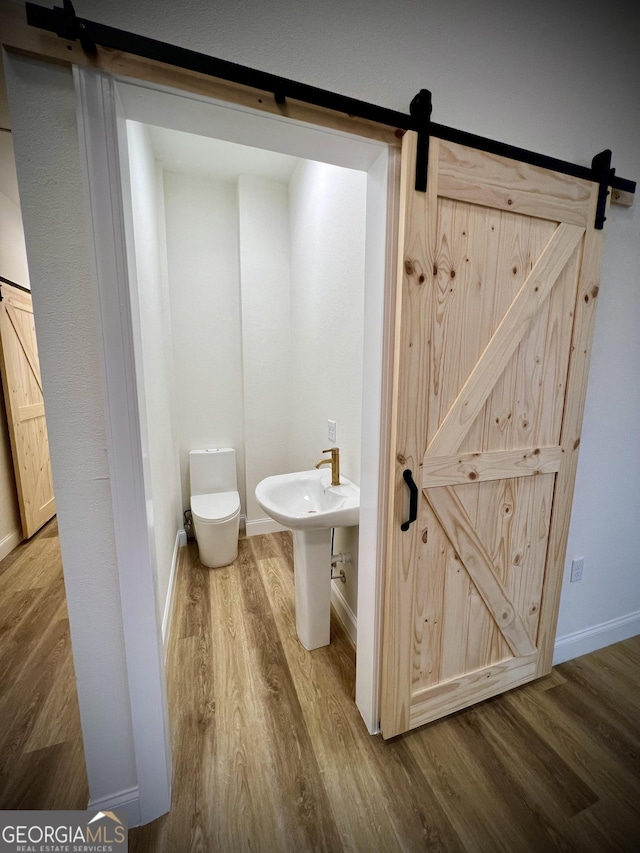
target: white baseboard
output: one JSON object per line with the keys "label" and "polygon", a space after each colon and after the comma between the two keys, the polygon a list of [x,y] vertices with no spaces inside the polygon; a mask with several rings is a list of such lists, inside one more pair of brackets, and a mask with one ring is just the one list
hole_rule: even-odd
{"label": "white baseboard", "polygon": [[572,633],[556,639],[554,650],[553,664],[556,665],[640,634],[640,610],[583,630]]}
{"label": "white baseboard", "polygon": [[0,540],[0,560],[4,559],[15,547],[23,541],[22,531],[18,529],[8,534]]}
{"label": "white baseboard", "polygon": [[289,529],[270,518],[263,518],[265,519],[249,520],[247,519],[245,524],[247,537],[258,535],[285,531]]}
{"label": "white baseboard", "polygon": [[133,787],[105,797],[90,799],[87,808],[90,811],[111,811],[124,812],[127,817],[127,823],[129,828],[140,825],[141,821],[139,790],[137,785]]}
{"label": "white baseboard", "polygon": [[166,659],[170,636],[171,622],[171,618],[173,607],[174,594],[180,548],[187,544],[187,537],[184,528],[177,531],[172,560],[169,582],[162,624],[162,634],[164,655]]}
{"label": "white baseboard", "polygon": [[331,585],[331,602],[337,617],[347,632],[354,645],[357,643],[357,618],[344,597],[342,592],[338,586],[341,581],[333,581]]}

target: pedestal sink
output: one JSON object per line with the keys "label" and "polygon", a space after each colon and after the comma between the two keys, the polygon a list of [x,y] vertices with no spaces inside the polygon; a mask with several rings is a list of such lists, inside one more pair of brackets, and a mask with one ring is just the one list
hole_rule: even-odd
{"label": "pedestal sink", "polygon": [[331,552],[331,528],[357,525],[359,521],[360,488],[344,477],[340,477],[340,485],[332,487],[330,471],[314,470],[272,476],[260,481],[255,490],[257,502],[272,519],[293,530],[296,627],[300,643],[309,650],[330,644]]}

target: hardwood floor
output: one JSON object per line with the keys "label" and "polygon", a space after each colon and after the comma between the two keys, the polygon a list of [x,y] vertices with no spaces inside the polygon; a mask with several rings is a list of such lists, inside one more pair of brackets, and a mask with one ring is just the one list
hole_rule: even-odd
{"label": "hardwood floor", "polygon": [[0,563],[0,809],[86,809],[88,793],[62,569],[55,518],[29,541],[19,546]]}
{"label": "hardwood floor", "polygon": [[239,558],[231,568],[208,570],[200,566],[194,542],[182,551],[168,671],[174,762],[173,804],[171,813],[130,833],[130,851],[205,851],[297,851],[490,851],[638,851],[640,845],[640,637],[562,665],[547,678],[390,741],[368,735],[354,703],[355,652],[339,623],[332,622],[332,645],[309,653],[300,646],[295,635],[291,538],[286,533],[241,540]]}
{"label": "hardwood floor", "polygon": [[[199,563],[194,543],[182,551],[168,671],[174,757],[173,807],[169,815],[130,832],[130,850],[154,853],[261,851],[466,851],[638,851],[640,845],[640,636],[563,665],[547,678],[388,742],[368,735],[354,703],[355,652],[340,624],[332,622],[332,645],[309,654],[295,637],[291,540],[288,533],[241,540],[239,559],[230,569],[206,570]],[[0,564],[0,809],[85,809],[88,796],[55,520]]]}

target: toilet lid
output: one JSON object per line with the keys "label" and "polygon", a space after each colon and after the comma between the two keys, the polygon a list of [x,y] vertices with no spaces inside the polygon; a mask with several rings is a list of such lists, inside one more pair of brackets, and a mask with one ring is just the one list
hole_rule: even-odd
{"label": "toilet lid", "polygon": [[221,522],[227,520],[235,515],[240,510],[240,504],[239,493],[236,491],[226,491],[228,492],[213,493],[191,496],[191,506],[192,514],[200,520],[204,522]]}

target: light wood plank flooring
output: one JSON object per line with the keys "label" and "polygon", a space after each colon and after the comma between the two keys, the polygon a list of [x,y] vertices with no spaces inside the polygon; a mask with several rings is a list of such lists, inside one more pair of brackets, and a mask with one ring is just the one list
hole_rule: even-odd
{"label": "light wood plank flooring", "polygon": [[56,520],[54,519],[26,543],[20,545],[0,563],[0,809],[86,809],[88,793],[68,621]]}
{"label": "light wood plank flooring", "polygon": [[[558,667],[548,678],[386,743],[368,735],[352,700],[355,654],[342,628],[333,622],[331,646],[308,654],[297,642],[294,623],[291,542],[288,533],[242,540],[238,562],[228,569],[207,570],[200,566],[193,542],[182,552],[169,663],[169,683],[175,768],[172,813],[131,832],[131,851],[336,851],[504,850],[633,851],[640,849],[640,636]],[[85,808],[88,798],[55,520],[0,564],[0,808]]]}
{"label": "light wood plank flooring", "polygon": [[171,813],[130,833],[132,851],[183,853],[187,851],[296,851],[480,851],[638,851],[640,847],[640,637],[562,665],[550,677],[388,742],[368,735],[353,701],[355,653],[341,626],[333,621],[331,646],[308,653],[300,646],[295,635],[291,538],[286,533],[241,540],[239,558],[231,568],[208,570],[200,566],[194,543],[182,551],[168,671],[174,762],[173,805]]}

